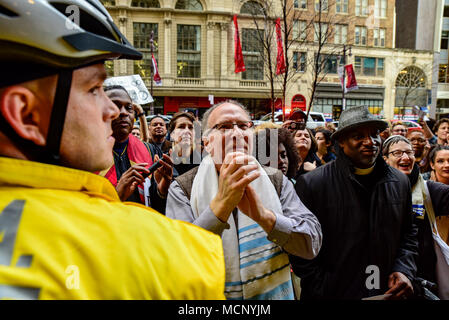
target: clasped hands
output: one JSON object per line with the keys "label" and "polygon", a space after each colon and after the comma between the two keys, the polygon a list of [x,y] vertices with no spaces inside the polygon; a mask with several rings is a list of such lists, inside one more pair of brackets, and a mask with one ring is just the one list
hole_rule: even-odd
{"label": "clasped hands", "polygon": [[227,222],[231,213],[236,207],[243,213],[249,217],[257,223],[268,233],[272,230],[276,221],[276,217],[274,213],[264,207],[255,191],[249,184],[258,178],[261,174],[256,163],[251,163],[255,158],[240,152],[233,152],[226,155],[219,171],[218,192],[210,204],[211,209],[220,221]]}

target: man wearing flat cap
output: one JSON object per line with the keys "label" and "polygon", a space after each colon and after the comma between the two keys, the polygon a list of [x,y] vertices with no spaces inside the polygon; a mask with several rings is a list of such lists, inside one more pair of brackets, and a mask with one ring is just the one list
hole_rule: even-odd
{"label": "man wearing flat cap", "polygon": [[337,153],[337,159],[303,176],[297,181],[296,190],[301,200],[317,217],[322,226],[323,240],[321,251],[315,259],[309,261],[293,256],[289,256],[294,271],[301,279],[301,299],[361,299],[371,297],[383,299],[405,299],[413,294],[412,281],[416,273],[417,239],[417,230],[413,221],[410,184],[406,176],[385,163],[380,153],[381,147],[381,139],[379,133],[387,127],[387,123],[374,117],[365,105],[347,109],[341,114],[339,129],[332,135]]}

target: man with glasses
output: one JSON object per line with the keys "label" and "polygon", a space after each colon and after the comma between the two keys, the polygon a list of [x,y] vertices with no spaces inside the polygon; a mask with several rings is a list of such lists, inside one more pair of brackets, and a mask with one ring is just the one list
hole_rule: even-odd
{"label": "man with glasses", "polygon": [[[255,158],[251,156],[253,143],[252,123],[248,113],[244,107],[235,101],[227,101],[215,105],[205,113],[202,121],[203,137],[205,148],[209,155],[204,158],[199,166],[176,178],[170,187],[167,201],[166,216],[190,222],[221,236],[224,248],[226,271],[226,281],[225,294],[228,299],[294,299],[288,258],[285,252],[310,260],[317,255],[321,245],[321,228],[316,218],[302,203],[295,192],[292,183],[277,169],[262,168]],[[271,156],[277,160],[277,152]]]}
{"label": "man with glasses", "polygon": [[309,262],[290,255],[293,270],[301,279],[301,299],[360,299],[379,295],[383,298],[394,299],[404,298],[412,294],[411,282],[416,272],[417,240],[416,236],[417,230],[413,222],[410,184],[406,176],[387,165],[380,154],[381,140],[379,133],[387,127],[387,123],[374,117],[365,106],[348,108],[341,113],[339,129],[331,136],[336,143],[337,159],[329,164],[318,168],[298,179],[296,189],[305,206],[316,214],[323,228],[323,245],[318,257]]}

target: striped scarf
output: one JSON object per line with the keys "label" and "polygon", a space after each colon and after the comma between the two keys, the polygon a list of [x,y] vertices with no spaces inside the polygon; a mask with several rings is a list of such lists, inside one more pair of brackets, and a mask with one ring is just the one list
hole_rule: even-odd
{"label": "striped scarf", "polygon": [[[236,208],[230,216],[228,222],[231,228],[223,230],[222,239],[225,257],[226,273],[225,296],[229,299],[282,300],[290,300],[294,299],[288,256],[282,250],[279,246],[268,240],[266,232],[253,220],[241,212]],[[211,157],[207,156],[201,163],[193,182],[190,203],[194,214],[197,218],[200,213],[207,209],[211,201],[215,196],[218,190],[218,175]],[[276,191],[266,173],[257,162],[262,175],[250,184],[258,195],[264,207],[278,214],[282,214],[282,207]]]}

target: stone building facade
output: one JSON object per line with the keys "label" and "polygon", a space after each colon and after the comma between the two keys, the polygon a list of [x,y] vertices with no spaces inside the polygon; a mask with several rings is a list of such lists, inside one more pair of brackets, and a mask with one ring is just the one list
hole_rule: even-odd
{"label": "stone building facade", "polygon": [[[193,108],[200,116],[211,104],[227,99],[236,99],[247,105],[252,115],[256,117],[270,111],[270,83],[263,67],[264,59],[257,53],[254,33],[255,26],[253,17],[245,12],[245,6],[254,5],[255,0],[102,0],[105,6],[121,30],[134,45],[144,53],[144,60],[139,62],[127,61],[116,61],[108,63],[109,75],[141,74],[149,89],[151,85],[151,63],[150,34],[154,34],[154,53],[162,80],[162,86],[153,86],[155,101],[153,113],[170,113]],[[288,24],[293,26],[296,17],[312,17],[317,11],[317,2],[327,3],[328,9],[325,14],[335,16],[339,23],[329,23],[333,27],[339,25],[339,29],[329,39],[329,45],[322,50],[329,52],[329,69],[317,87],[312,111],[323,112],[329,118],[338,117],[342,104],[342,91],[336,68],[340,64],[344,43],[348,47],[346,62],[354,64],[359,89],[346,94],[346,107],[366,103],[376,115],[390,119],[407,116],[413,103],[422,103],[432,87],[432,70],[433,53],[429,50],[395,49],[395,0],[289,0],[289,5],[295,14],[290,14]],[[279,99],[275,104],[278,109],[285,105],[288,110],[294,107],[304,108],[309,103],[312,71],[307,65],[313,60],[317,47],[312,30],[305,39],[298,41],[292,40],[288,55],[288,60],[295,69],[286,93],[285,104],[281,101],[282,93],[280,83],[276,80],[274,93]],[[247,72],[234,73],[234,26],[232,19],[234,13],[238,15],[240,35]],[[408,74],[412,74],[419,78],[416,90],[404,100],[404,84]],[[280,1],[268,1],[273,4],[274,16],[281,16]],[[258,0],[261,6],[265,1]]]}

